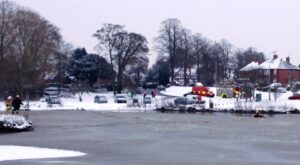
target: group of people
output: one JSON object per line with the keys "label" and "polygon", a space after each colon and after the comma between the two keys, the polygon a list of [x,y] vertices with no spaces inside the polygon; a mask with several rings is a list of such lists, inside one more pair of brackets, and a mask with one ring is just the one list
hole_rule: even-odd
{"label": "group of people", "polygon": [[15,114],[19,114],[21,104],[22,105],[23,105],[22,100],[21,100],[19,95],[15,95],[17,96],[14,98],[11,96],[9,96],[5,97],[5,101],[6,111],[8,113]]}
{"label": "group of people", "polygon": [[[156,96],[156,91],[152,90],[151,93],[152,98],[155,98]],[[145,98],[148,93],[146,93],[148,92],[144,93],[143,97]]]}

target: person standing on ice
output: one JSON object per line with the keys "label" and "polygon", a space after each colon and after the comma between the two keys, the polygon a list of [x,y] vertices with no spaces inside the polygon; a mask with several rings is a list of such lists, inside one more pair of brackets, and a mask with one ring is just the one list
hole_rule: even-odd
{"label": "person standing on ice", "polygon": [[13,100],[12,102],[13,110],[12,114],[19,114],[21,104],[22,105],[23,105],[22,100],[21,100],[19,95],[16,95],[16,96]]}
{"label": "person standing on ice", "polygon": [[7,113],[11,113],[12,111],[12,107],[13,109],[12,104],[13,99],[12,96],[8,96],[5,101],[6,111]]}

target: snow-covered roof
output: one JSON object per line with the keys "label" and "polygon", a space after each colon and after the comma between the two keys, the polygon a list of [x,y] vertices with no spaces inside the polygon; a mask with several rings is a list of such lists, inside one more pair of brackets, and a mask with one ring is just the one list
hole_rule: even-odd
{"label": "snow-covered roof", "polygon": [[257,69],[259,64],[258,62],[254,62],[254,61],[250,63],[241,69],[239,70],[242,71],[249,71]]}
{"label": "snow-covered roof", "polygon": [[288,62],[281,59],[277,58],[276,59],[272,58],[273,59],[269,59],[264,62],[260,64],[259,64],[256,62],[252,62],[243,68],[239,70],[242,71],[248,71],[260,69],[264,70],[275,69],[279,69],[296,70],[300,70],[297,66],[295,66]]}
{"label": "snow-covered roof", "polygon": [[284,69],[299,70],[299,68],[281,59],[277,58],[278,59],[269,59],[261,64],[259,65],[258,69]]}

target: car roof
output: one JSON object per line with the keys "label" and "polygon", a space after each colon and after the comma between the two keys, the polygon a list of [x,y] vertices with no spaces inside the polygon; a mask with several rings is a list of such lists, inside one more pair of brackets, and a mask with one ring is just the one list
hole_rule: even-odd
{"label": "car roof", "polygon": [[97,95],[94,97],[107,97],[104,95]]}
{"label": "car roof", "polygon": [[120,95],[116,95],[116,97],[126,97],[126,95],[122,95],[124,94]]}

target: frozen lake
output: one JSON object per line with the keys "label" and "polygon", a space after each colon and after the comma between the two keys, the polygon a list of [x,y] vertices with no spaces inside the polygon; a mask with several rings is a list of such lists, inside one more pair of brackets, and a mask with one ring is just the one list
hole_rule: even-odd
{"label": "frozen lake", "polygon": [[43,164],[102,164],[109,165],[128,164],[132,165],[149,164],[176,164],[180,165],[185,164],[191,165],[208,164],[237,164],[241,165],[264,164],[279,164],[277,165],[299,164],[300,160],[300,115],[280,115],[268,116],[263,119],[252,118],[251,116],[241,116],[229,114],[217,113],[211,114],[207,113],[191,114],[144,112],[136,113],[100,112],[85,111],[45,111],[41,112],[31,112],[30,117],[33,122],[35,130],[32,132],[27,132],[11,134],[0,134],[0,145],[7,145],[30,146],[70,150],[79,151],[88,154],[81,157],[21,160],[0,162],[0,164]]}

